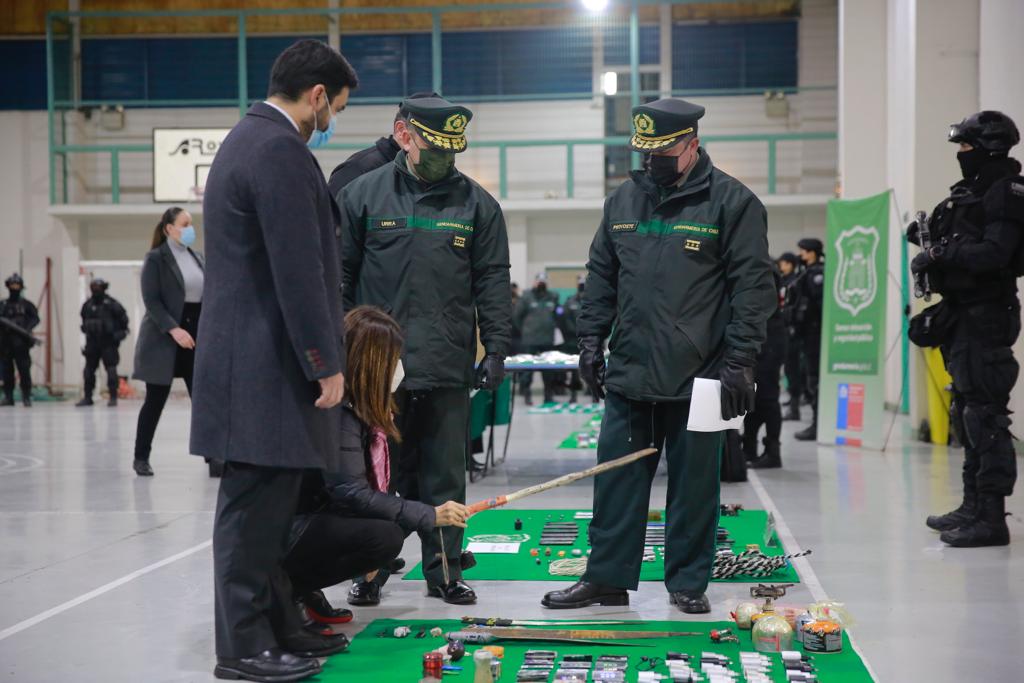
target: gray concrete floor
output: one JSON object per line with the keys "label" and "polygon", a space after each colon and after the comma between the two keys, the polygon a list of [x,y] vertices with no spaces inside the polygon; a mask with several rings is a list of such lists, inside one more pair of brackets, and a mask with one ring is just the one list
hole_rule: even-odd
{"label": "gray concrete floor", "polygon": [[[130,466],[138,403],[124,402],[117,408],[76,409],[67,403],[0,409],[0,681],[210,681],[213,662],[210,534],[217,483],[207,478],[202,460],[187,456],[188,402],[171,400],[158,431],[153,458],[156,478],[137,479]],[[749,483],[723,485],[722,501],[776,510],[784,540],[814,552],[797,566],[804,580],[784,602],[798,604],[826,596],[845,602],[857,621],[852,635],[879,681],[1018,681],[1024,626],[1024,528],[1020,498],[1009,501],[1014,545],[1004,549],[949,550],[922,523],[927,514],[957,505],[961,452],[909,442],[907,425],[900,422],[888,453],[800,444],[789,438],[796,425],[788,422],[784,438],[785,469],[755,475]],[[519,408],[509,461],[490,477],[469,487],[472,500],[533,484],[593,463],[593,451],[555,451],[554,446],[587,418],[569,415],[529,416]],[[381,608],[358,610],[350,635],[375,617],[460,617],[468,610],[423,597],[423,583],[392,580]],[[529,618],[545,616],[538,602],[549,583],[479,582],[477,615]],[[584,614],[667,620],[678,617],[661,584],[645,583],[627,608],[591,608]],[[591,487],[583,483],[524,501],[523,507],[590,507]],[[747,588],[742,584],[711,584],[712,619],[722,619]],[[651,506],[664,503],[666,479],[657,478]],[[327,591],[334,602],[343,603],[344,586]],[[415,562],[416,548],[410,542],[404,556]]]}

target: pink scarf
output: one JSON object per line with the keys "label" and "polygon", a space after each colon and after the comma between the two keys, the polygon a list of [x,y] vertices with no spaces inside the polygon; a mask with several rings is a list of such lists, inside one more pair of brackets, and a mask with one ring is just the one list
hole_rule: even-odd
{"label": "pink scarf", "polygon": [[370,450],[372,465],[371,483],[377,491],[386,493],[389,487],[390,475],[390,464],[388,440],[384,432],[378,428],[372,428]]}

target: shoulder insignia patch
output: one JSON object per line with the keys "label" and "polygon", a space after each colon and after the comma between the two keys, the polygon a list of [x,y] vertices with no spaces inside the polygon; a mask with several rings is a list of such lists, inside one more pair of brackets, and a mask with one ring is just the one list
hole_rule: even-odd
{"label": "shoulder insignia patch", "polygon": [[700,251],[701,245],[700,240],[694,239],[686,239],[684,247],[687,250],[696,251]]}
{"label": "shoulder insignia patch", "polygon": [[466,237],[459,235],[453,235],[453,246],[459,248],[465,248],[466,244]]}

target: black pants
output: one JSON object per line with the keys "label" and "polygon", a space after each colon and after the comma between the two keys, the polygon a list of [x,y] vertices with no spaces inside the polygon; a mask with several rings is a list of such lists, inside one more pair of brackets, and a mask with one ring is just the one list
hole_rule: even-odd
{"label": "black pants", "polygon": [[95,388],[96,380],[96,373],[101,361],[106,371],[107,377],[107,386],[112,398],[117,396],[119,381],[117,373],[117,366],[119,362],[118,345],[94,346],[87,344],[83,354],[85,358],[85,365],[83,373],[84,385],[84,394],[86,398],[91,398]]}
{"label": "black pants", "polygon": [[1009,428],[1011,423],[1008,407],[1009,397],[1018,377],[1019,365],[1013,356],[1011,347],[1020,333],[1020,308],[1014,301],[1005,304],[991,303],[956,307],[957,319],[951,341],[942,350],[949,371],[953,379],[953,402],[951,412],[951,422],[965,448],[963,479],[965,491],[986,495],[1011,496],[1016,478],[1016,459]]}
{"label": "black pants", "polygon": [[804,332],[800,337],[801,356],[802,362],[801,369],[804,380],[804,400],[810,404],[813,411],[814,421],[817,425],[821,343],[821,327],[816,327]]}
{"label": "black pants", "polygon": [[[559,371],[540,371],[544,392],[545,400],[552,398],[556,377]],[[534,371],[521,371],[517,373],[521,392],[525,393],[530,390],[532,383]],[[552,345],[525,345],[523,348],[523,353],[532,354],[539,354],[552,350]]]}
{"label": "black pants", "polygon": [[299,495],[303,470],[265,467],[227,461],[220,483],[213,533],[216,653],[218,657],[239,658],[251,656],[278,645],[283,635],[302,628],[292,600],[293,591],[290,580],[282,565],[287,550],[291,526]]}
{"label": "black pants", "polygon": [[[708,585],[715,551],[719,512],[719,468],[722,444],[722,432],[691,432],[686,429],[690,402],[651,403],[631,400],[609,391],[598,444],[598,462],[605,462],[649,446],[664,450],[668,465],[668,492],[666,506],[665,582],[669,591],[704,591]],[[592,550],[584,580],[614,587],[636,590],[639,582],[652,483],[660,459],[650,456],[596,477],[594,483],[594,515],[590,525]]]}
{"label": "black pants", "polygon": [[406,534],[398,524],[388,520],[345,517],[336,513],[324,512],[311,515],[307,526],[286,556],[284,567],[290,577],[296,595],[300,596],[311,591],[328,587],[369,573],[388,564],[400,554]]}
{"label": "black pants", "polygon": [[762,424],[766,427],[766,439],[770,442],[779,442],[782,424],[782,415],[780,403],[780,373],[783,362],[787,354],[787,346],[783,337],[768,340],[758,357],[755,372],[756,393],[754,410],[744,417],[744,438],[753,440],[756,444],[756,436]]}
{"label": "black pants", "polygon": [[[153,384],[146,382],[146,396],[138,417],[134,456],[137,460],[149,460],[153,440],[162,412],[170,393],[171,385]],[[195,355],[194,349],[185,349],[179,346],[176,351],[173,377],[181,377],[184,381],[190,398],[191,398]],[[186,303],[183,313],[183,318],[180,324],[195,339],[198,333],[198,323],[200,312],[200,303]]]}
{"label": "black pants", "polygon": [[[399,474],[397,488],[403,497],[436,506],[448,501],[465,502],[470,410],[469,391],[464,388],[445,388],[422,391],[409,391],[401,389],[396,393],[397,413],[396,425],[402,435],[402,444],[391,444],[391,453],[397,455]],[[429,586],[441,585],[444,581],[441,559],[441,538],[437,529],[429,534],[420,534],[424,575]],[[451,581],[461,579],[459,560],[462,548],[463,530],[457,527],[444,527],[443,532],[444,549],[448,560]]]}
{"label": "black pants", "polygon": [[803,379],[801,369],[801,345],[797,336],[793,335],[789,335],[787,340],[788,344],[785,358],[784,369],[787,385],[788,392],[792,401],[795,406],[799,407],[803,391]]}
{"label": "black pants", "polygon": [[0,365],[4,386],[4,392],[7,399],[13,400],[15,384],[15,366],[17,371],[23,396],[31,396],[32,387],[30,354],[28,349],[15,349],[13,350],[6,350],[0,354]]}

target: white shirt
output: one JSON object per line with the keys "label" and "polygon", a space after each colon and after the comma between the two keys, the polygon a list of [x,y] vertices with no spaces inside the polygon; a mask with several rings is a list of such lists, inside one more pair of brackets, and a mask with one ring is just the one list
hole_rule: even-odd
{"label": "white shirt", "polygon": [[279,106],[268,100],[265,100],[264,103],[273,108],[279,112],[292,124],[296,131],[301,133],[298,125],[292,118],[288,113]]}

